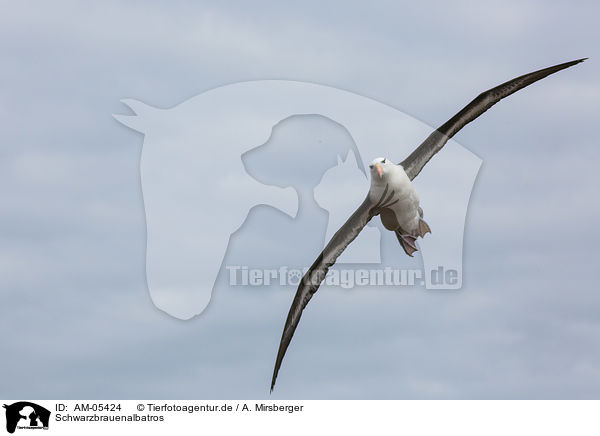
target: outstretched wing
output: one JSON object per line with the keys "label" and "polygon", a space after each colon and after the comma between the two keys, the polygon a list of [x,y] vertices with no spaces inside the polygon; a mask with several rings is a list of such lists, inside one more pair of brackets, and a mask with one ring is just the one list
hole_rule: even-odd
{"label": "outstretched wing", "polygon": [[302,312],[324,279],[329,269],[346,248],[358,235],[375,214],[376,207],[367,196],[365,200],[346,222],[334,235],[317,259],[303,277],[300,283],[286,320],[276,360],[271,386],[272,391],[284,356],[300,319]]}
{"label": "outstretched wing", "polygon": [[529,85],[554,73],[584,61],[584,58],[546,68],[518,77],[482,93],[478,96],[459,112],[434,132],[404,160],[400,163],[411,180],[417,176],[425,165],[435,154],[441,150],[448,140],[467,124],[475,119],[500,100]]}

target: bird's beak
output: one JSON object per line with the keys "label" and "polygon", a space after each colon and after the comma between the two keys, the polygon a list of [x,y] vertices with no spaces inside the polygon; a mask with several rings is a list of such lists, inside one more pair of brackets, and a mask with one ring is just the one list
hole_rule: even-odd
{"label": "bird's beak", "polygon": [[380,163],[376,163],[375,166],[377,171],[380,178],[382,178],[383,173],[383,169]]}

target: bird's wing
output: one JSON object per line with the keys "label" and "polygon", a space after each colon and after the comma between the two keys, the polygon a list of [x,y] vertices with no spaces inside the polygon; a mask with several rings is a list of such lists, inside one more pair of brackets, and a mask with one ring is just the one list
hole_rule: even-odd
{"label": "bird's wing", "polygon": [[284,356],[300,319],[302,312],[324,279],[329,269],[346,248],[358,235],[375,214],[377,204],[372,203],[368,194],[365,200],[346,222],[334,235],[317,259],[303,277],[299,285],[286,320],[276,360],[271,386],[272,391]]}
{"label": "bird's wing", "polygon": [[584,61],[584,58],[546,68],[518,77],[482,93],[444,124],[435,131],[407,157],[404,161],[400,163],[411,180],[417,176],[425,165],[435,154],[441,150],[448,140],[467,124],[475,119],[500,100],[529,85],[554,73]]}

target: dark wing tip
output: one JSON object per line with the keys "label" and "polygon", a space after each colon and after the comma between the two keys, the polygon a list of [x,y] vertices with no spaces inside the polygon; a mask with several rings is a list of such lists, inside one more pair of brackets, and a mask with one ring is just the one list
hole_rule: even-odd
{"label": "dark wing tip", "polygon": [[558,65],[560,67],[566,68],[577,64],[583,62],[588,59],[590,58],[586,57],[584,58],[582,58],[568,62]]}
{"label": "dark wing tip", "polygon": [[[295,325],[291,330],[291,335],[289,330],[285,327],[281,339],[277,355],[273,372],[270,390],[271,394],[275,387],[276,381],[284,356],[291,341],[291,339],[295,330]],[[295,298],[289,313],[286,322],[286,327],[292,322],[291,320],[292,310],[294,309],[296,298]],[[299,287],[299,290],[302,285],[302,283]]]}
{"label": "dark wing tip", "polygon": [[581,58],[576,60],[571,61],[556,65],[553,67],[549,67],[550,69],[554,69],[554,71],[558,71],[572,66],[580,63],[583,62],[588,59],[586,56],[585,58]]}
{"label": "dark wing tip", "polygon": [[568,67],[566,66],[571,66],[582,62],[590,58],[586,57],[584,58],[582,58],[556,65],[556,67],[563,66]]}
{"label": "dark wing tip", "polygon": [[274,373],[272,379],[270,389],[270,393],[271,395],[274,389],[275,384],[277,375],[278,374]]}

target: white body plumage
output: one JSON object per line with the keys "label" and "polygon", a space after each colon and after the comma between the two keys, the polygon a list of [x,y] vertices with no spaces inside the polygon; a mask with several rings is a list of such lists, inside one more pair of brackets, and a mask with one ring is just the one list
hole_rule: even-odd
{"label": "white body plumage", "polygon": [[370,164],[371,176],[371,184],[369,194],[371,201],[376,204],[385,196],[380,214],[382,222],[388,230],[398,230],[403,234],[418,235],[420,216],[419,197],[409,178],[401,165],[397,165],[384,158],[377,158]]}

